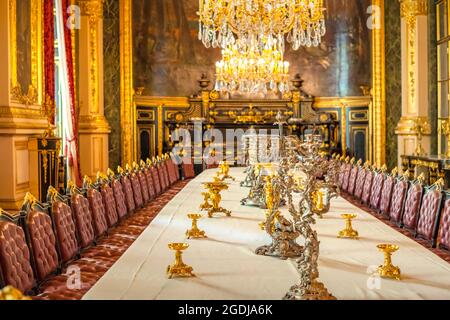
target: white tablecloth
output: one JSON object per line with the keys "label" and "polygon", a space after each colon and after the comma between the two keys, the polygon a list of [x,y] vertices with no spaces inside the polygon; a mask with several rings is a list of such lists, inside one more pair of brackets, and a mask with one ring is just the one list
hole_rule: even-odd
{"label": "white tablecloth", "polygon": [[[293,262],[254,254],[255,248],[270,242],[269,236],[258,228],[258,224],[264,217],[263,209],[240,206],[240,200],[247,195],[249,189],[240,187],[239,183],[244,177],[242,168],[232,168],[230,173],[237,178],[237,182],[230,182],[229,190],[223,192],[222,206],[232,211],[232,218],[219,214],[213,219],[205,218],[199,221],[199,227],[207,232],[209,239],[187,240],[184,232],[190,227],[190,220],[186,217],[186,213],[197,212],[202,199],[203,182],[212,180],[216,170],[206,171],[188,184],[178,195],[174,197],[125,253],[82,299],[222,299],[226,300],[251,299],[281,299],[290,287],[298,281],[298,274]],[[450,299],[450,265],[430,251],[339,197],[332,201],[331,212],[317,222],[316,228],[321,242],[319,263],[320,279],[334,296],[340,299]],[[400,249],[393,257],[393,262],[401,268],[402,281],[380,279],[371,275],[371,270],[383,262],[383,255],[377,249],[375,245],[386,242],[400,245]],[[196,277],[167,279],[166,267],[174,261],[174,255],[166,245],[172,242],[188,242],[190,246],[183,256],[185,262],[193,267]],[[361,237],[359,240],[343,240],[336,237],[339,230],[343,229],[344,222],[339,215],[345,212],[358,213],[358,218],[353,222]]]}

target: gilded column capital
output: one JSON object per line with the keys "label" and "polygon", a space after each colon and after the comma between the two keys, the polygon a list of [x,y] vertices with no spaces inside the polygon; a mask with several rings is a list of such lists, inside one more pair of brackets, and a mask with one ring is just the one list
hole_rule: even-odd
{"label": "gilded column capital", "polygon": [[103,17],[103,1],[105,0],[79,0],[78,2],[81,10],[81,14],[85,16],[89,16],[91,21],[95,23],[98,19],[102,19]]}
{"label": "gilded column capital", "polygon": [[400,2],[400,6],[401,16],[402,18],[406,18],[409,22],[413,22],[417,16],[424,15],[428,15],[428,1],[426,0],[399,0]]}

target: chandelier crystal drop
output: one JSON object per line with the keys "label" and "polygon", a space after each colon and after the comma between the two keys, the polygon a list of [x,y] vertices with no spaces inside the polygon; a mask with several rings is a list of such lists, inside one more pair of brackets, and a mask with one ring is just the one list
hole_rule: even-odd
{"label": "chandelier crystal drop", "polygon": [[247,51],[254,47],[258,48],[262,52],[266,46],[275,47],[283,56],[285,47],[285,37],[292,44],[292,48],[296,50],[303,46],[318,46],[326,31],[323,4],[323,0],[199,0],[199,38],[207,48],[211,47],[224,49],[231,45],[237,45],[240,51]]}
{"label": "chandelier crystal drop", "polygon": [[261,93],[266,94],[270,91],[275,92],[285,93],[289,91],[289,85],[288,81],[289,75],[289,62],[283,60],[283,56],[280,51],[274,49],[266,46],[261,53],[256,47],[252,47],[242,52],[239,50],[237,45],[232,45],[222,50],[222,60],[216,63],[216,77],[215,90],[221,92],[231,92],[236,91],[242,93]]}

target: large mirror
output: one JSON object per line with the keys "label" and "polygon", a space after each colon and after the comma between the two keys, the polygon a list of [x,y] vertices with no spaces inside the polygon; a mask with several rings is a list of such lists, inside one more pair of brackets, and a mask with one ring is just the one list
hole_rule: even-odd
{"label": "large mirror", "polygon": [[26,106],[40,104],[41,100],[42,78],[42,19],[42,0],[9,0],[10,33],[11,75],[11,93],[12,101]]}

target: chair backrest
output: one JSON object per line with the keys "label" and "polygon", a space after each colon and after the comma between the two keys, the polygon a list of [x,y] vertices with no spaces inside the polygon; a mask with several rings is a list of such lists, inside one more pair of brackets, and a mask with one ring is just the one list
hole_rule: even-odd
{"label": "chair backrest", "polygon": [[348,186],[346,190],[348,194],[353,195],[355,189],[357,177],[360,170],[360,166],[356,165],[355,164],[351,170],[351,171],[349,179]]}
{"label": "chair backrest", "polygon": [[148,191],[150,199],[150,200],[153,199],[156,195],[155,188],[152,175],[151,168],[145,168],[144,173],[147,181]]}
{"label": "chair backrest", "polygon": [[190,160],[188,160],[188,162],[183,161],[182,165],[183,175],[185,179],[188,179],[195,178],[195,174],[194,167],[192,159]]}
{"label": "chair backrest", "polygon": [[384,185],[385,178],[385,174],[382,172],[376,172],[373,181],[370,199],[370,205],[373,209],[378,210],[380,209],[380,204],[381,196]]}
{"label": "chair backrest", "polygon": [[442,206],[443,194],[441,190],[431,187],[430,189],[425,191],[425,195],[423,197],[418,220],[417,225],[416,236],[423,238],[426,240],[430,241],[433,246],[436,244],[436,240],[439,226],[440,215]]}
{"label": "chair backrest", "polygon": [[351,173],[353,166],[353,159],[351,163],[346,164],[345,169],[342,186],[342,189],[345,191],[349,190],[348,189],[349,182]]}
{"label": "chair backrest", "polygon": [[93,188],[89,188],[87,191],[87,196],[89,203],[91,211],[93,224],[96,238],[104,236],[108,229],[108,225],[106,217],[106,213],[105,208],[103,204],[103,200],[100,192]]}
{"label": "chair backrest", "polygon": [[154,184],[155,194],[156,196],[160,194],[162,190],[161,182],[160,181],[158,171],[155,165],[153,165],[150,170],[151,172]]}
{"label": "chair backrest", "polygon": [[450,198],[447,194],[447,199],[445,202],[443,211],[442,211],[440,224],[438,238],[438,242],[437,244],[439,248],[443,249],[450,250]]}
{"label": "chair backrest", "polygon": [[363,192],[364,188],[364,184],[365,178],[367,171],[365,168],[360,168],[357,178],[354,192],[354,196],[358,199],[361,199]]}
{"label": "chair backrest", "polygon": [[176,181],[180,180],[180,176],[179,167],[178,162],[177,164],[176,159],[177,158],[173,157],[171,163],[174,168],[175,173]]}
{"label": "chair backrest", "polygon": [[389,210],[389,216],[391,221],[400,224],[402,220],[404,211],[405,203],[406,196],[410,185],[407,180],[399,179],[395,179],[395,183],[393,188],[392,195],[391,204]]}
{"label": "chair backrest", "polygon": [[391,201],[393,193],[392,193],[395,183],[396,179],[392,176],[391,175],[387,175],[383,184],[379,208],[381,213],[385,216],[389,216],[389,212],[391,204]]}
{"label": "chair backrest", "polygon": [[101,193],[103,204],[105,211],[107,223],[109,227],[111,227],[117,224],[119,219],[119,216],[117,212],[117,206],[115,198],[113,189],[106,183],[104,183],[101,187]]}
{"label": "chair backrest", "polygon": [[402,224],[406,229],[415,230],[417,225],[418,218],[423,194],[423,187],[421,183],[413,183],[409,189],[406,198],[404,211],[402,219]]}
{"label": "chair backrest", "polygon": [[171,183],[170,183],[168,167],[167,163],[164,159],[164,161],[161,161],[161,164],[163,168],[163,173],[167,187],[170,187]]}
{"label": "chair backrest", "polygon": [[[125,194],[124,194],[123,190],[122,185],[119,180],[115,179],[111,182],[111,184],[112,188],[116,205],[116,208],[117,214],[119,218],[120,219],[124,218],[128,213]],[[133,200],[133,204],[134,206],[134,202]]]}
{"label": "chair backrest", "polygon": [[74,219],[79,242],[81,248],[85,248],[91,246],[95,239],[95,235],[92,216],[89,205],[89,201],[84,197],[81,194],[75,193],[71,195],[71,206]]}
{"label": "chair backrest", "polygon": [[31,252],[31,260],[35,270],[36,278],[40,283],[58,272],[59,265],[58,255],[56,247],[56,238],[53,229],[51,218],[47,213],[31,206],[29,210],[21,212],[22,222]]}
{"label": "chair backrest", "polygon": [[364,181],[363,191],[362,193],[361,200],[366,204],[370,204],[370,199],[371,195],[372,187],[374,176],[374,172],[370,169],[366,169],[366,173]]}
{"label": "chair backrest", "polygon": [[127,209],[128,209],[128,213],[131,213],[135,211],[136,207],[133,190],[130,179],[126,176],[122,176],[120,179],[122,185],[123,191],[125,197]]}
{"label": "chair backrest", "polygon": [[4,212],[0,217],[0,285],[3,287],[10,285],[25,293],[31,292],[31,291],[35,285],[35,280],[31,263],[30,252],[26,241],[25,234],[22,228],[16,224],[3,218],[5,214]]}
{"label": "chair backrest", "polygon": [[138,176],[141,189],[143,201],[144,204],[148,203],[148,202],[150,198],[149,190],[146,176],[142,168],[137,173]]}
{"label": "chair backrest", "polygon": [[143,201],[141,187],[140,185],[139,178],[136,173],[132,172],[130,175],[130,179],[133,192],[133,196],[136,207],[136,208],[140,208],[144,205]]}
{"label": "chair backrest", "polygon": [[170,185],[174,184],[177,180],[175,171],[175,167],[173,165],[172,160],[173,159],[169,158],[165,160],[166,165],[168,173],[169,181]]}
{"label": "chair backrest", "polygon": [[339,175],[338,184],[341,190],[344,182],[344,178],[346,174],[347,163],[346,162],[342,162],[339,169]]}
{"label": "chair backrest", "polygon": [[70,261],[74,259],[78,253],[80,248],[77,240],[75,223],[72,215],[72,211],[69,206],[65,203],[59,200],[52,201],[51,212],[51,217],[52,219],[56,237],[58,251],[62,262],[65,263]]}
{"label": "chair backrest", "polygon": [[167,189],[168,187],[167,182],[166,184],[166,179],[164,175],[164,172],[163,167],[160,162],[157,166],[157,168],[159,179],[161,186],[161,188],[163,191]]}

